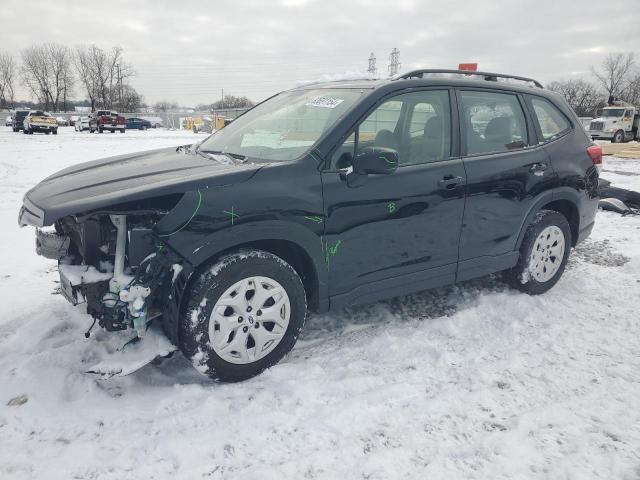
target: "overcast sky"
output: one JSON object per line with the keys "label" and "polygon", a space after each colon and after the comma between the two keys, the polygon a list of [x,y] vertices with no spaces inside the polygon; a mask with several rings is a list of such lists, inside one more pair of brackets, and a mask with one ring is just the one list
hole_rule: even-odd
{"label": "overcast sky", "polygon": [[[119,0],[83,1],[59,0],[0,0],[0,50],[7,50],[18,57],[21,49],[34,42],[55,42],[70,45],[93,43],[106,47],[119,44],[138,74],[131,82],[150,103],[164,99],[177,101],[186,106],[219,100],[222,87],[227,94],[245,95],[257,101],[281,90],[295,86],[297,81],[318,78],[321,74],[367,70],[369,53],[376,54],[379,73],[386,74],[390,50],[396,46],[400,51],[401,70],[423,67],[454,68],[461,62],[478,62],[481,70],[504,72],[534,77],[544,82],[576,76],[589,76],[589,65],[598,64],[609,51],[635,51],[640,55],[640,9],[633,2],[604,2],[600,0],[448,0],[427,1],[401,0],[378,1],[370,0],[250,0],[222,1]],[[78,87],[74,97],[84,98]]]}

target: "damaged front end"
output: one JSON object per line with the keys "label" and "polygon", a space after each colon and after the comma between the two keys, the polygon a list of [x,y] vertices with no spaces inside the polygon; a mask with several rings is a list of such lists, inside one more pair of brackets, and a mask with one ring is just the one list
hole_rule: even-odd
{"label": "damaged front end", "polygon": [[[175,312],[175,308],[167,308],[173,282],[185,265],[185,260],[170,248],[154,230],[155,225],[165,211],[160,210],[155,212],[99,213],[82,216],[66,216],[55,222],[53,228],[36,228],[36,251],[41,256],[58,261],[61,294],[72,304],[86,303],[86,310],[102,327],[109,331],[133,329],[139,338],[143,337],[150,322],[168,311]],[[24,224],[24,212],[19,221]]]}
{"label": "damaged front end", "polygon": [[133,329],[138,337],[144,336],[150,322],[155,319],[161,320],[162,328],[171,342],[178,345],[178,327],[181,302],[189,279],[195,268],[184,256],[194,250],[193,242],[201,237],[192,232],[208,228],[211,220],[200,218],[200,208],[204,203],[204,192],[241,183],[250,179],[261,167],[235,160],[222,162],[193,148],[179,147],[129,154],[73,165],[44,179],[25,194],[19,216],[19,226],[36,226],[36,250],[40,255],[58,261],[61,293],[73,304],[86,303],[86,310],[101,326],[110,331]]}

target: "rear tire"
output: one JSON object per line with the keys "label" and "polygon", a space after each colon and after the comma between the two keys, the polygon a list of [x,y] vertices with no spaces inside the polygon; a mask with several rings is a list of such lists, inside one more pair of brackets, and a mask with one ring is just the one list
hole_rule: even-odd
{"label": "rear tire", "polygon": [[248,379],[279,362],[293,347],[303,327],[307,312],[305,291],[300,277],[290,265],[271,253],[259,250],[249,249],[226,255],[205,267],[187,292],[185,307],[180,316],[179,345],[185,356],[190,359],[195,368],[215,380],[225,382],[235,382]]}
{"label": "rear tire", "polygon": [[509,270],[505,271],[505,279],[510,286],[530,295],[542,294],[554,286],[562,275],[566,266],[572,244],[571,230],[567,220],[563,215],[557,212],[548,210],[541,210],[527,229],[520,248],[520,256],[517,265]]}
{"label": "rear tire", "polygon": [[56,129],[55,129],[52,131],[53,135],[57,135],[58,134],[58,130]]}

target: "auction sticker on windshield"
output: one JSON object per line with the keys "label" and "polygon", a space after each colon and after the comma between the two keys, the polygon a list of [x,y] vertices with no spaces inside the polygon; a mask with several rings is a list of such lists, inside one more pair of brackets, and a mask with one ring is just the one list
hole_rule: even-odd
{"label": "auction sticker on windshield", "polygon": [[314,98],[309,102],[304,105],[311,106],[327,108],[334,108],[344,101],[343,99],[340,99],[323,96],[319,96]]}

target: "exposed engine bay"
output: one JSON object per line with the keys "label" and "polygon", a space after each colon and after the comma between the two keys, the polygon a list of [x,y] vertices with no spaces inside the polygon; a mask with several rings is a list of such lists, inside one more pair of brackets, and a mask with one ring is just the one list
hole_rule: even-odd
{"label": "exposed engine bay", "polygon": [[56,221],[53,228],[48,230],[37,229],[36,238],[37,253],[47,258],[57,260],[59,265],[61,293],[74,305],[86,302],[87,311],[99,325],[109,331],[133,329],[139,338],[143,337],[150,322],[162,314],[164,308],[161,299],[167,299],[169,287],[182,268],[182,259],[167,246],[152,228],[157,220],[154,215],[118,214],[105,213],[82,218],[68,216]]}

